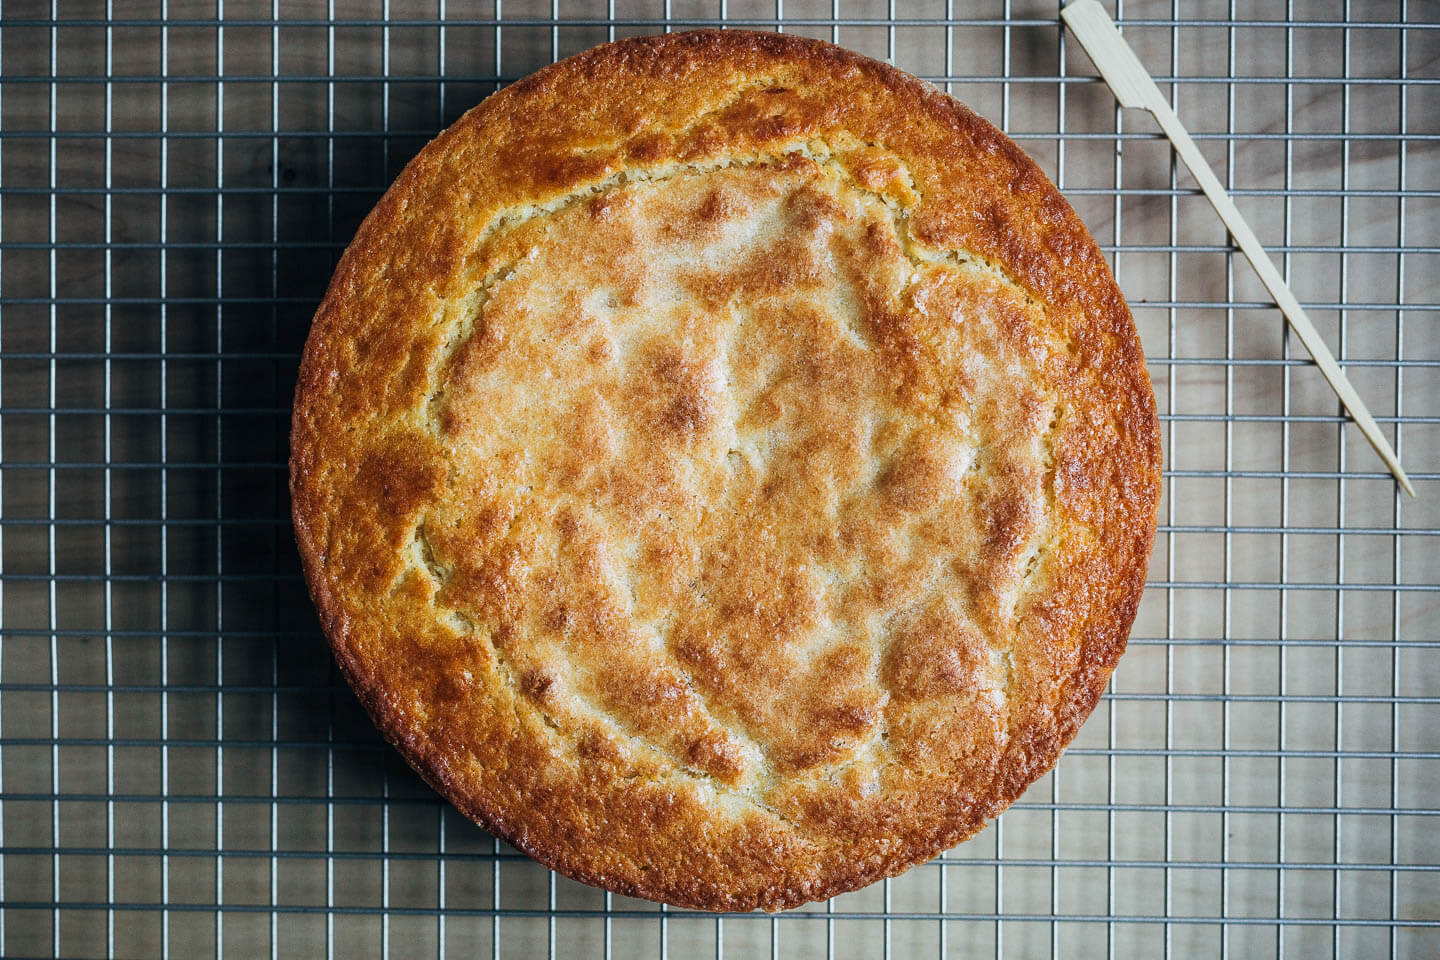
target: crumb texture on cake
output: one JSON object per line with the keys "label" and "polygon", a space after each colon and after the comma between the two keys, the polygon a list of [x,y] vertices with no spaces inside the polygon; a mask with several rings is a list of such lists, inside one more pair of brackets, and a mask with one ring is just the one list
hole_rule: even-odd
{"label": "crumb texture on cake", "polygon": [[701,32],[622,41],[559,63],[485,101],[418,155],[359,231],[314,322],[298,385],[291,456],[294,514],[307,577],[337,658],[378,725],[425,777],[470,816],[543,862],[608,889],[706,909],[785,908],[895,874],[973,833],[1051,766],[1099,697],[1133,622],[1154,530],[1160,455],[1152,395],[1130,316],[1092,239],[1034,164],[985,122],[904,73],[823,43],[758,34]]}

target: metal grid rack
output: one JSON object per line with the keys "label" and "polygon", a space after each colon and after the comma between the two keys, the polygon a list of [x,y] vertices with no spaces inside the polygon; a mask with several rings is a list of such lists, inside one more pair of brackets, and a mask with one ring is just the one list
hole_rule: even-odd
{"label": "metal grid rack", "polygon": [[[119,0],[46,3],[0,5],[0,725],[0,955],[16,956],[391,955],[1038,956],[1433,956],[1440,952],[1440,550],[1440,295],[1440,15],[1422,0],[1240,3],[1235,0],[1127,0],[1117,15],[1284,269],[1404,458],[1422,498],[1403,501],[1355,432],[1148,119],[1123,115],[1059,23],[1057,0],[578,2]],[[981,836],[901,878],[785,916],[703,917],[597,892],[550,874],[460,819],[395,759],[336,676],[298,576],[284,489],[289,395],[310,315],[343,243],[402,164],[436,131],[491,91],[555,58],[617,36],[722,23],[816,35],[886,58],[941,85],[999,124],[1042,162],[1102,241],[1137,315],[1160,402],[1168,472],[1151,581],[1130,647],[1106,698],[1059,766]]]}

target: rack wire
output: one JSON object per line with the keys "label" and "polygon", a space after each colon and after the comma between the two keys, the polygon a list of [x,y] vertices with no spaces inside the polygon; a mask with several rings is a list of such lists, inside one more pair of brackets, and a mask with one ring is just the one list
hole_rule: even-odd
{"label": "rack wire", "polygon": [[[1148,119],[1123,115],[1059,23],[1057,0],[503,2],[15,2],[0,4],[0,744],[0,955],[17,956],[573,956],[1312,956],[1440,954],[1440,540],[1440,330],[1440,21],[1427,2],[1336,0],[1253,9],[1234,0],[1128,0],[1112,11],[1259,231],[1402,455],[1422,497],[1404,501],[1358,436]],[[816,35],[895,62],[966,100],[1036,155],[1100,239],[1137,316],[1160,403],[1167,464],[1159,538],[1135,635],[1105,699],[1059,766],[981,836],[894,880],[786,915],[702,916],[599,892],[554,876],[461,819],[396,759],[336,675],[298,574],[285,485],[289,396],[310,315],[342,246],[388,182],[428,138],[490,92],[558,57],[632,33],[724,25]]]}

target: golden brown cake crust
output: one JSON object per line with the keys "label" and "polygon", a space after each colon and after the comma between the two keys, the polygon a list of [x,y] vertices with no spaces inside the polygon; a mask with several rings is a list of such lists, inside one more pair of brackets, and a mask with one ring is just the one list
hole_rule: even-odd
{"label": "golden brown cake crust", "polygon": [[704,31],[610,43],[548,67],[479,104],[416,156],[359,229],[316,316],[301,366],[293,420],[291,478],[294,519],[306,576],[337,660],[381,730],[425,778],[467,815],[545,865],[619,892],[710,910],[782,909],[856,888],[920,862],[974,833],[1052,765],[1101,695],[1135,618],[1155,528],[1161,457],[1153,395],[1130,314],[1097,247],[1069,206],[1026,154],[970,110],[902,72],[826,43],[779,35]]}

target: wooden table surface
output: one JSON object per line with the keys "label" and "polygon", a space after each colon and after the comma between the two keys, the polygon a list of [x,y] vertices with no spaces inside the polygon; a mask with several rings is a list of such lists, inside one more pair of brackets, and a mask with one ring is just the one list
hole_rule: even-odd
{"label": "wooden table surface", "polygon": [[[1170,3],[1125,3],[1126,31],[1399,449],[1421,497],[1404,501],[1283,322],[1146,115],[1121,115],[1077,44],[1061,38],[1055,2],[905,3],[890,5],[822,2],[728,3],[729,18],[836,40],[936,81],[1013,135],[1060,185],[1107,251],[1139,324],[1163,418],[1167,479],[1148,593],[1111,691],[1059,766],[980,837],[895,880],[780,919],[679,916],[556,878],[454,815],[381,742],[334,670],[298,574],[285,489],[288,407],[299,350],[335,257],[387,183],[430,136],[500,84],[612,36],[719,18],[717,4],[614,2],[621,26],[550,24],[551,3],[440,4],[455,22],[439,30],[436,3],[287,4],[278,23],[268,3],[202,3],[133,3],[116,1],[108,28],[103,3],[63,4],[57,27],[46,4],[5,3],[0,31],[0,559],[0,952],[7,956],[396,955],[615,955],[952,956],[1371,955],[1440,954],[1440,699],[1440,9],[1426,2],[1292,4],[1311,26],[1249,20],[1283,15],[1284,6],[1186,0],[1178,26]],[[604,18],[607,5],[565,2],[561,17]]]}

